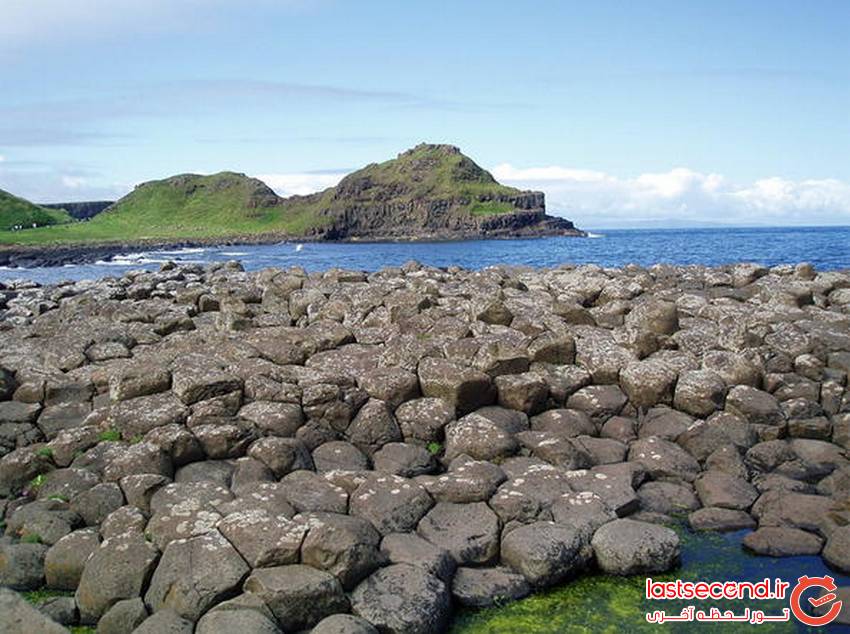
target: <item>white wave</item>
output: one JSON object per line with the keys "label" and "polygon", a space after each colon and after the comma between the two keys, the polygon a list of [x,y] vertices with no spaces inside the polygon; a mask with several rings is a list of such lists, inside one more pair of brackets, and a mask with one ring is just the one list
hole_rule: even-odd
{"label": "white wave", "polygon": [[303,250],[304,245],[302,244],[297,244],[295,250],[297,252],[299,252]]}
{"label": "white wave", "polygon": [[249,254],[247,252],[235,251],[230,251],[228,252],[222,252],[222,255],[231,256],[245,256]]}
{"label": "white wave", "polygon": [[187,247],[182,249],[170,250],[164,250],[156,251],[154,252],[160,255],[175,255],[196,254],[203,253],[207,250],[204,248],[191,248]]}
{"label": "white wave", "polygon": [[587,236],[585,237],[592,238],[603,238],[605,234],[599,234],[591,232],[587,232]]}

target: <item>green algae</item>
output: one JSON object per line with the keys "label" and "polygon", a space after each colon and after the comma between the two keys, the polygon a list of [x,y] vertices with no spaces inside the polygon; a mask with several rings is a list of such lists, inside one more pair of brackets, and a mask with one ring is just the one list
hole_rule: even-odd
{"label": "green algae", "polygon": [[[786,600],[760,601],[655,601],[645,599],[646,576],[618,577],[596,573],[582,576],[563,585],[510,604],[479,610],[464,610],[459,613],[450,630],[451,634],[556,634],[670,632],[729,632],[752,631],[753,624],[668,623],[662,626],[646,622],[646,613],[663,609],[668,615],[679,614],[688,604],[707,611],[711,606],[741,614],[748,607],[762,610],[768,615],[780,614],[788,604]],[[663,575],[654,575],[652,579],[666,581],[679,578],[694,581],[751,580],[779,577],[793,583],[800,574],[823,574],[818,558],[793,558],[781,559],[750,556],[740,549],[740,535],[711,533],[694,533],[681,526],[672,526],[679,534],[682,541],[683,561],[679,569]],[[796,622],[759,624],[756,631],[766,633],[814,631]]]}

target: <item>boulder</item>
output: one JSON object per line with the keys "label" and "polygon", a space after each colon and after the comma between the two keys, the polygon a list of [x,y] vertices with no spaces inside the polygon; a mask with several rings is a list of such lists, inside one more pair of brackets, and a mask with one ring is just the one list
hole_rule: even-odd
{"label": "boulder", "polygon": [[518,572],[533,586],[547,586],[555,584],[577,574],[586,565],[586,558],[582,548],[582,542],[578,532],[570,527],[550,522],[540,521],[518,527],[504,535],[501,544],[501,561]]}
{"label": "boulder", "polygon": [[591,542],[597,563],[604,572],[611,574],[626,575],[665,572],[676,565],[680,555],[680,546],[679,539],[675,532],[666,527],[628,519],[618,519],[602,526],[594,535]]}
{"label": "boulder", "polygon": [[284,631],[295,631],[310,628],[331,614],[348,611],[349,603],[337,578],[327,572],[303,565],[289,565],[267,568],[260,568],[253,571],[244,584],[244,590],[258,596],[270,609]]}
{"label": "boulder", "polygon": [[377,571],[358,585],[351,595],[351,606],[354,613],[370,622],[380,631],[389,634],[438,634],[446,630],[451,612],[450,594],[443,582],[420,568],[407,564],[395,564]]}
{"label": "boulder", "polygon": [[9,589],[0,587],[0,630],[9,634],[27,634],[31,633],[46,634],[68,634],[68,629],[52,620],[33,607],[19,594]]}
{"label": "boulder", "polygon": [[417,530],[422,537],[436,546],[449,552],[459,565],[485,565],[491,563],[498,556],[500,528],[499,520],[495,513],[483,502],[468,504],[437,503],[420,521]]}
{"label": "boulder", "polygon": [[455,408],[456,412],[462,415],[495,401],[496,393],[489,376],[484,373],[450,360],[433,358],[425,358],[419,363],[418,373],[422,394],[427,397],[440,398]]}
{"label": "boulder", "polygon": [[457,570],[452,583],[452,595],[462,606],[474,608],[482,608],[489,607],[520,599],[531,593],[531,587],[523,576],[507,567],[481,568],[462,567]]}

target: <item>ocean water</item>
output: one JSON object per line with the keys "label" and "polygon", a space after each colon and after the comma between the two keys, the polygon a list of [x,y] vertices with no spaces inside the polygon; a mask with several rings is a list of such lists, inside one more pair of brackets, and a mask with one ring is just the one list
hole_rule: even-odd
{"label": "ocean water", "polygon": [[746,261],[771,265],[809,261],[821,270],[850,268],[850,227],[804,227],[800,228],[745,228],[594,231],[589,238],[557,238],[406,243],[284,243],[269,245],[247,245],[132,252],[100,263],[46,268],[18,269],[0,268],[0,280],[27,279],[43,283],[53,283],[63,280],[94,279],[110,275],[120,275],[131,269],[155,269],[166,260],[203,263],[239,259],[248,270],[299,265],[310,271],[339,267],[371,271],[387,266],[396,266],[413,259],[432,266],[459,266],[475,269],[501,264],[549,267],[569,263],[593,263],[608,267],[633,263],[647,266],[658,263],[717,265]]}

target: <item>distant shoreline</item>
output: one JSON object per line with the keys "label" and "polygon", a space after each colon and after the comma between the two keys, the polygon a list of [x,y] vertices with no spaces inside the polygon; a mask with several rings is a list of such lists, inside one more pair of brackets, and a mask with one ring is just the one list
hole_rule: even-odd
{"label": "distant shoreline", "polygon": [[143,250],[229,246],[251,246],[284,243],[292,244],[303,243],[349,243],[353,244],[376,243],[394,243],[457,242],[469,240],[497,240],[528,239],[552,237],[588,237],[588,233],[577,229],[570,233],[499,235],[464,234],[455,236],[440,236],[353,238],[331,240],[318,236],[292,236],[277,234],[263,234],[216,238],[197,238],[174,240],[148,239],[116,242],[81,243],[45,245],[0,245],[0,266],[11,268],[29,268],[61,266],[67,264],[88,264],[113,258],[118,255]]}

